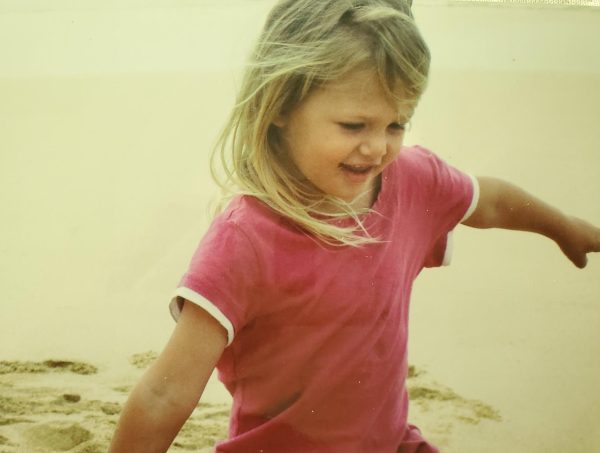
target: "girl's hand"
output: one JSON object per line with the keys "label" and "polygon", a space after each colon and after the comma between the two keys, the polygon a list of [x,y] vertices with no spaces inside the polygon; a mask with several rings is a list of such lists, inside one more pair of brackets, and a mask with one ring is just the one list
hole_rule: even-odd
{"label": "girl's hand", "polygon": [[587,264],[587,253],[594,252],[600,252],[600,229],[585,221],[576,217],[568,217],[562,233],[556,240],[557,244],[573,264],[579,268],[584,268]]}

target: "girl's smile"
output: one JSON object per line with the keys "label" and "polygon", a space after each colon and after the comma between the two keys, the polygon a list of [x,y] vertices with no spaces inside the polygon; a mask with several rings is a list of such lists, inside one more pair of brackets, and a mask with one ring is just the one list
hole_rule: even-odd
{"label": "girl's smile", "polygon": [[372,174],[377,167],[373,165],[352,165],[340,163],[339,168],[344,172],[345,176],[351,184],[353,183],[362,185],[372,177]]}
{"label": "girl's smile", "polygon": [[394,105],[384,92],[375,73],[369,70],[354,71],[349,75],[315,90],[298,106],[288,114],[277,119],[274,124],[281,129],[287,155],[303,176],[322,192],[342,199],[357,209],[370,208],[377,194],[377,176],[396,157],[402,145],[405,124],[410,116],[409,108]]}

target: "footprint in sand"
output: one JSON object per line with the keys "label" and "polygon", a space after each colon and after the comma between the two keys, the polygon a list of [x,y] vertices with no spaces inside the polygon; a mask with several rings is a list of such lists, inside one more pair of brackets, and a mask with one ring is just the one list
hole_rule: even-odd
{"label": "footprint in sand", "polygon": [[[115,418],[121,407],[117,403],[87,399],[82,391],[88,388],[98,371],[96,367],[87,363],[64,360],[48,360],[40,362],[12,361],[0,361],[0,453],[44,453],[58,451],[67,451],[71,453],[101,453],[106,451],[108,439],[114,428]],[[73,376],[65,380],[70,388],[64,388],[62,378],[56,379],[55,373],[68,373]]]}
{"label": "footprint in sand", "polygon": [[155,351],[148,351],[147,352],[134,354],[129,358],[129,362],[137,368],[141,369],[145,369],[149,366],[157,359],[158,355]]}
{"label": "footprint in sand", "polygon": [[39,424],[25,430],[23,436],[27,445],[34,448],[43,448],[52,451],[68,451],[92,439],[93,436],[91,432],[76,423],[72,424],[60,422]]}

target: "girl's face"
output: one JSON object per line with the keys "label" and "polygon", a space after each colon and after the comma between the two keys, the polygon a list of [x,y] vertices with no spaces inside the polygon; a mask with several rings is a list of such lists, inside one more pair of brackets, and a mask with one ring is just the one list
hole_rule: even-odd
{"label": "girl's face", "polygon": [[396,106],[387,98],[374,71],[358,71],[315,90],[289,114],[275,121],[275,125],[280,128],[289,157],[303,176],[324,193],[338,197],[348,202],[356,209],[370,207],[377,195],[378,177],[381,172],[399,153],[403,140],[405,126],[412,112],[406,107]]}

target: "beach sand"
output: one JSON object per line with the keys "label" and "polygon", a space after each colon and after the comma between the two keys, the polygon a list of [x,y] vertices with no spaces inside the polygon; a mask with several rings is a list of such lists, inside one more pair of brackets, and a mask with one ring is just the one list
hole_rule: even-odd
{"label": "beach sand", "polygon": [[[65,451],[81,453],[99,453],[107,451],[124,400],[142,371],[157,356],[153,352],[134,355],[129,359],[129,375],[114,381],[92,364],[60,360],[51,360],[40,362],[26,362],[8,361],[0,362],[0,452],[44,452]],[[197,408],[177,437],[170,451],[189,451],[210,452],[216,441],[226,435],[230,405],[225,403],[219,404],[202,402]]]}
{"label": "beach sand", "polygon": [[[271,1],[172,2],[150,1],[144,8],[132,0],[118,8],[93,0],[77,2],[57,0],[52,8],[34,8],[34,2],[14,2],[0,13],[0,384],[0,452],[104,452],[127,393],[152,358],[162,349],[174,327],[166,305],[210,219],[209,206],[215,191],[208,169],[208,153],[232,103],[245,51],[260,26]],[[412,364],[410,420],[446,453],[586,453],[600,451],[600,328],[600,257],[592,256],[586,271],[573,268],[551,241],[528,234],[500,231],[478,231],[461,227],[455,231],[453,264],[448,268],[423,272],[415,284],[411,305],[409,360]],[[426,0],[414,10],[433,55],[430,83],[405,141],[426,146],[457,167],[476,175],[492,175],[512,181],[568,212],[600,225],[600,58],[600,8],[529,8],[525,6],[446,5]],[[171,450],[210,451],[212,442],[224,435],[231,398],[213,376],[199,406]]]}
{"label": "beach sand", "polygon": [[[126,396],[143,371],[157,357],[155,352],[144,352],[128,358],[128,374],[115,381],[93,364],[66,360],[49,360],[40,362],[0,361],[0,453],[68,451],[74,453],[100,453],[106,451]],[[451,389],[432,380],[424,371],[410,367],[409,390],[413,405],[413,423],[417,423],[428,435],[429,439],[447,451],[452,451],[454,432],[457,428],[463,430],[486,424],[501,422],[502,416],[494,408],[482,402],[460,396]],[[211,452],[215,442],[226,437],[230,403],[211,403],[203,401],[199,404],[178,435],[169,451]]]}

